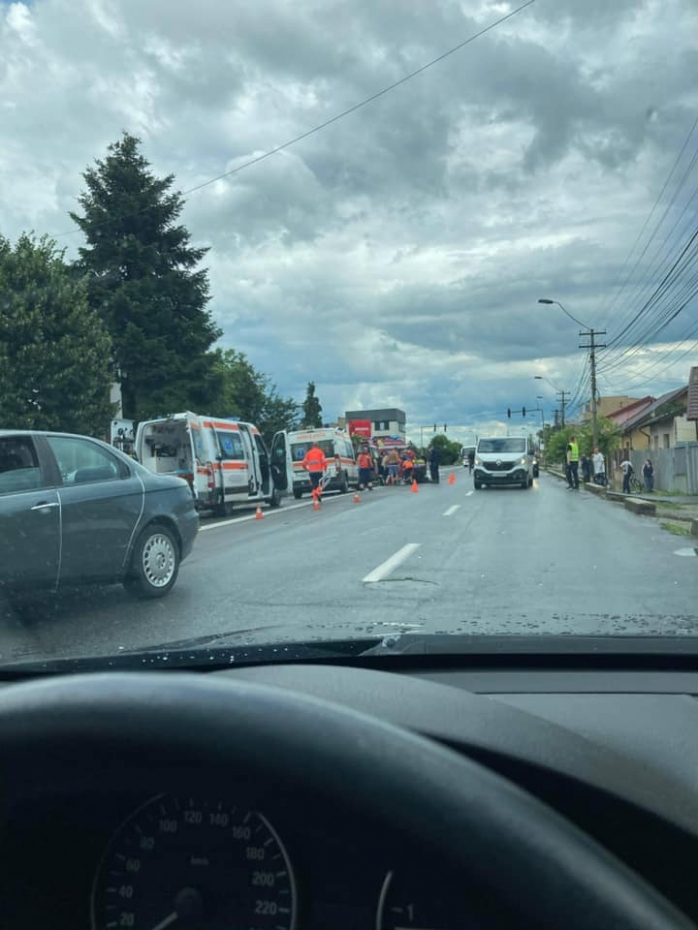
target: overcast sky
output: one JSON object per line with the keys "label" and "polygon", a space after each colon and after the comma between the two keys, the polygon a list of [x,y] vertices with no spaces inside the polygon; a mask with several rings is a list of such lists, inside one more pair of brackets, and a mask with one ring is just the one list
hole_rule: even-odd
{"label": "overcast sky", "polygon": [[[533,5],[392,92],[277,155],[188,196],[184,219],[196,244],[208,245],[213,313],[224,332],[222,345],[246,351],[254,365],[271,375],[282,393],[302,399],[308,379],[314,379],[328,420],[361,406],[400,406],[412,427],[435,422],[488,429],[508,407],[533,406],[541,393],[547,418],[554,405],[554,389],[534,375],[588,399],[577,326],[555,306],[538,305],[537,297],[555,298],[587,325],[606,329],[611,340],[642,305],[697,226],[698,128],[690,139],[644,233],[640,235],[698,115],[698,4],[693,0],[537,0]],[[301,134],[433,59],[515,8],[517,4],[488,0],[106,0],[0,1],[0,233],[14,240],[24,229],[58,236],[75,228],[68,216],[83,186],[81,172],[126,130],[138,135],[156,173],[174,173],[178,189],[187,190]],[[687,381],[689,364],[698,364],[697,334],[698,302],[692,302],[654,344],[616,360],[600,356],[600,393],[658,394]],[[689,273],[628,334],[631,343],[689,292]],[[73,254],[82,241],[76,234],[58,238]],[[635,263],[668,205],[667,213],[635,271]],[[688,340],[671,354],[672,341]]]}

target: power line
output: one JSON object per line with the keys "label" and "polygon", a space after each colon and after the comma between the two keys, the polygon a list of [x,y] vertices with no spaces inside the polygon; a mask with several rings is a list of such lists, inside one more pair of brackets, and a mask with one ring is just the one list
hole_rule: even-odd
{"label": "power line", "polygon": [[[652,295],[640,309],[636,315],[636,320],[660,301],[695,262],[698,255],[698,246],[693,247],[698,237],[698,229],[691,236],[679,255],[656,287]],[[626,357],[631,357],[638,349],[661,331],[686,305],[694,297],[692,292],[690,297],[676,308],[675,304],[666,305],[660,315],[659,321],[652,323],[643,332],[642,336],[631,346],[626,348],[613,361],[604,365],[605,370],[609,370],[621,364]],[[682,297],[693,285],[695,277],[686,282],[682,283],[680,293]],[[650,331],[652,326],[656,327],[654,331]]]}
{"label": "power line", "polygon": [[[654,204],[619,273],[621,274],[627,265],[634,251],[637,247],[663,196],[679,164],[698,125],[698,117],[696,117],[677,157],[656,199]],[[656,235],[667,214],[683,185],[687,176],[691,169],[695,160],[695,153],[671,200],[655,227],[643,249],[619,290],[614,297],[609,306],[603,308],[606,316],[610,313],[620,297]],[[616,342],[619,337],[615,337],[609,344],[609,346]]]}
{"label": "power line", "polygon": [[[436,65],[515,16],[537,1],[527,0],[525,2],[430,61],[383,88],[308,130],[277,146],[268,150],[236,167],[181,192],[181,196],[185,197],[219,181],[239,173],[302,141],[370,104]],[[80,231],[79,229],[63,232],[50,237],[56,239],[74,235]],[[145,212],[151,208],[147,207],[133,213],[120,216],[119,220]],[[101,225],[109,225],[107,221]]]}

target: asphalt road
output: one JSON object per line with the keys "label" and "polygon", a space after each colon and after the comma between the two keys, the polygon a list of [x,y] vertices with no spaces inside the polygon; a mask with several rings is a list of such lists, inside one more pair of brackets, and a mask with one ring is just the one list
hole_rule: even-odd
{"label": "asphalt road", "polygon": [[441,485],[421,485],[416,495],[408,487],[378,488],[355,503],[352,496],[328,496],[318,512],[306,501],[285,500],[283,507],[255,521],[253,509],[225,521],[205,519],[192,556],[184,562],[176,587],[166,599],[153,602],[136,601],[119,586],[88,588],[28,600],[18,608],[0,603],[0,664],[33,659],[110,655],[153,647],[220,646],[342,638],[403,631],[521,634],[529,633],[698,634],[696,603],[697,562],[688,540],[670,535],[655,519],[639,517],[585,492],[568,492],[559,480],[543,474],[530,491],[512,489],[475,491],[465,468],[457,468],[453,486],[443,471]]}

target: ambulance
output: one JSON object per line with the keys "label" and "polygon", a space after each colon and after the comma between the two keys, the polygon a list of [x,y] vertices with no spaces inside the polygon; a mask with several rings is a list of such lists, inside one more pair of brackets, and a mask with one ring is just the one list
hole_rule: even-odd
{"label": "ambulance", "polygon": [[345,493],[352,487],[358,487],[358,467],[351,439],[347,433],[337,428],[318,428],[300,431],[282,431],[273,436],[271,448],[271,461],[278,488],[292,494],[296,499],[300,499],[304,493],[310,491],[310,480],[307,472],[302,466],[303,457],[316,441],[325,454],[328,464],[325,489],[339,491]]}
{"label": "ambulance", "polygon": [[185,478],[190,484],[199,509],[212,509],[219,515],[228,515],[236,503],[267,502],[273,507],[280,506],[281,493],[273,478],[269,454],[257,426],[234,419],[200,415],[184,412],[139,423],[136,434],[135,451],[139,462],[154,473],[175,475]]}

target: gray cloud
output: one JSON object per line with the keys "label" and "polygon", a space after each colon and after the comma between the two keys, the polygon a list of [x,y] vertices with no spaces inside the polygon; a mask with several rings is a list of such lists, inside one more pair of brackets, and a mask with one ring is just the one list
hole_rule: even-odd
{"label": "gray cloud", "polygon": [[[605,312],[625,259],[680,149],[696,109],[698,15],[693,1],[560,0],[541,2],[414,80],[285,152],[191,195],[184,214],[195,241],[208,245],[214,312],[224,330],[223,343],[243,350],[287,392],[300,396],[312,377],[330,416],[363,403],[404,405],[412,422],[467,419],[540,394],[536,371],[571,390],[579,384],[582,361],[574,325],[557,310],[536,305],[539,295],[559,298],[582,319],[610,330],[631,312],[638,290],[625,292],[609,320]],[[185,190],[299,134],[431,59],[500,15],[506,5],[485,0],[350,3],[345,0],[249,3],[80,0],[43,0],[30,4],[0,4],[0,232],[13,237],[27,227],[59,234],[72,226],[67,216],[82,186],[81,171],[127,128],[139,135],[156,172],[173,174]],[[622,390],[622,369],[605,388]],[[74,251],[80,238],[60,240]]]}

